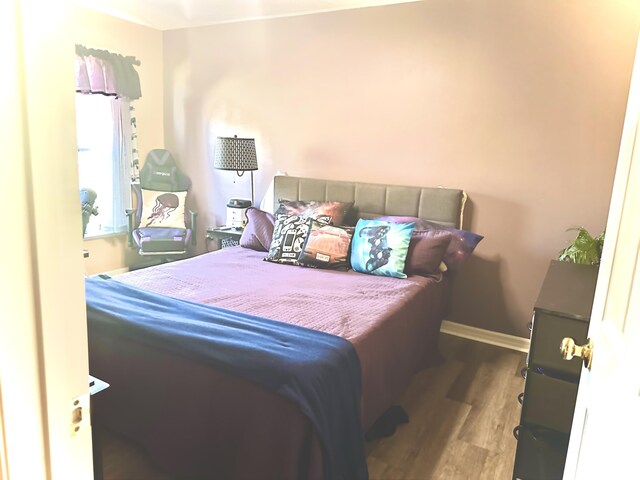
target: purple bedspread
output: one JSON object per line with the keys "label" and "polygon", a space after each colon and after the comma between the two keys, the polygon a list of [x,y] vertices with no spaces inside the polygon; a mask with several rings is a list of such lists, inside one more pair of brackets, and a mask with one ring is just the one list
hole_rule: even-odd
{"label": "purple bedspread", "polygon": [[[397,392],[389,386],[411,377],[419,368],[438,361],[439,357],[433,337],[438,334],[444,306],[444,285],[431,278],[414,276],[404,279],[368,275],[352,271],[333,271],[278,264],[263,261],[265,253],[239,247],[231,247],[185,260],[118,275],[116,280],[161,294],[220,307],[318,330],[345,338],[353,343],[360,357],[363,376],[363,422],[366,429],[388,406],[389,398],[385,392]],[[409,374],[398,374],[408,368]]]}
{"label": "purple bedspread", "polygon": [[340,337],[282,322],[269,320],[238,312],[164,296],[110,279],[86,278],[85,286],[89,330],[100,324],[108,329],[116,329],[124,336],[163,350],[170,351],[245,379],[294,402],[311,422],[322,444],[325,476],[327,480],[364,480],[368,478],[360,411],[361,387],[359,359],[352,343]]}
{"label": "purple bedspread", "polygon": [[[366,431],[388,407],[398,402],[416,372],[441,360],[436,345],[448,294],[447,282],[418,276],[400,279],[349,272],[321,270],[269,263],[261,260],[266,254],[236,246],[185,260],[123,274],[116,277],[119,281],[173,297],[203,303],[318,330],[345,338],[353,344],[360,359],[362,378],[362,424]],[[322,464],[318,442],[304,418],[294,407],[253,386],[164,352],[153,351],[141,344],[124,341],[109,332],[99,332],[90,337],[90,364],[93,374],[113,384],[103,397],[101,420],[137,440],[166,468],[173,472],[202,474],[204,478],[322,478]],[[190,410],[184,411],[182,399],[173,396],[188,393]],[[168,410],[182,410],[174,417]],[[132,402],[144,412],[132,409]]]}
{"label": "purple bedspread", "polygon": [[403,280],[363,274],[352,271],[334,271],[283,265],[262,261],[266,253],[238,247],[221,250],[182,261],[162,265],[155,268],[139,270],[116,276],[116,280],[169,296],[225,308],[298,325],[336,335],[356,343],[375,325],[425,291],[428,285],[435,284],[434,280],[419,276],[413,276]]}

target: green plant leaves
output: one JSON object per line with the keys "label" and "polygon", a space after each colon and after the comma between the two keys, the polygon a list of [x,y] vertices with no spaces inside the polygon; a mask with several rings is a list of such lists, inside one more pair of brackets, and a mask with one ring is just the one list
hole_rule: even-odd
{"label": "green plant leaves", "polygon": [[605,236],[605,230],[597,238],[593,238],[585,228],[581,227],[568,228],[567,231],[578,231],[576,238],[567,247],[560,251],[558,259],[562,261],[568,261],[580,264],[585,264],[596,265],[600,263],[600,259]]}

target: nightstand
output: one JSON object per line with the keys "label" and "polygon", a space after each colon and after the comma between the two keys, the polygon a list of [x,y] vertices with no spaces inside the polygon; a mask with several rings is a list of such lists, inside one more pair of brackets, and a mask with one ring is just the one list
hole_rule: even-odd
{"label": "nightstand", "polygon": [[215,241],[216,242],[214,250],[239,245],[240,238],[243,232],[243,228],[227,227],[221,226],[223,227],[208,227],[206,231],[207,248],[208,252],[213,250],[210,247],[210,242]]}

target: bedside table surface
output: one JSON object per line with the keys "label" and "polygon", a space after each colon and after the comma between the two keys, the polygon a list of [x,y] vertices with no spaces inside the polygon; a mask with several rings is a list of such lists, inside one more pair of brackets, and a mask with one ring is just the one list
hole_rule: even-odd
{"label": "bedside table surface", "polygon": [[239,227],[217,226],[219,227],[209,227],[207,228],[207,232],[218,232],[237,233],[241,233],[245,229],[241,227]]}
{"label": "bedside table surface", "polygon": [[207,250],[210,251],[209,242],[216,242],[217,249],[235,246],[239,245],[242,234],[244,229],[224,227],[207,227],[206,232]]}
{"label": "bedside table surface", "polygon": [[207,236],[216,238],[219,237],[237,236],[241,236],[244,230],[244,229],[240,228],[230,227],[208,227],[206,231]]}

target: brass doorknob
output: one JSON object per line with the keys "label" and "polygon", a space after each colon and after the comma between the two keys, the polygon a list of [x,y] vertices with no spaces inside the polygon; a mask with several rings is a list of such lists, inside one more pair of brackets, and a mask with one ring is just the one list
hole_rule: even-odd
{"label": "brass doorknob", "polygon": [[564,360],[570,360],[575,357],[579,357],[583,359],[584,366],[588,369],[591,370],[591,365],[593,350],[593,342],[589,337],[586,344],[581,346],[576,344],[574,340],[569,337],[565,337],[562,341],[560,347],[561,354]]}

